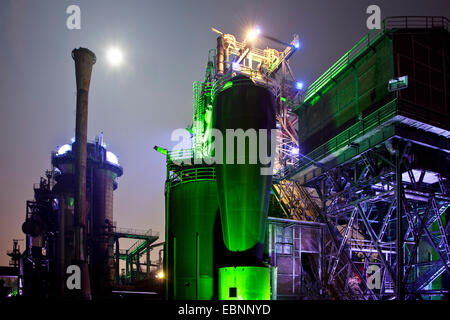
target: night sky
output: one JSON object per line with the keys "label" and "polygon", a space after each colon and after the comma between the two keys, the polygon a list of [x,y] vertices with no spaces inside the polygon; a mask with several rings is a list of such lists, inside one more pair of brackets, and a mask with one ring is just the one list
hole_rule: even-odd
{"label": "night sky", "polygon": [[[1,155],[0,180],[0,265],[8,265],[7,249],[11,249],[13,238],[25,239],[21,229],[25,214],[25,200],[33,198],[33,186],[50,166],[50,153],[59,146],[69,142],[74,135],[76,95],[74,65],[70,52],[75,47],[87,47],[96,53],[98,62],[94,65],[89,100],[89,116],[88,139],[93,140],[102,130],[108,149],[117,154],[125,172],[114,195],[114,219],[120,227],[143,229],[151,228],[164,234],[164,200],[165,158],[153,150],[154,144],[170,148],[174,143],[169,140],[173,129],[186,127],[192,120],[192,82],[203,78],[209,49],[215,47],[217,35],[210,31],[211,27],[236,35],[240,41],[250,25],[259,25],[264,33],[289,42],[295,32],[300,35],[301,49],[291,59],[291,65],[297,79],[308,85],[367,33],[366,22],[366,8],[372,4],[380,5],[382,18],[397,15],[442,15],[450,17],[450,4],[449,0],[435,1],[350,1],[346,0],[270,1],[149,1],[74,1],[40,1],[0,0],[0,141]],[[74,3],[81,8],[81,30],[68,30],[66,26],[66,8]],[[125,62],[121,68],[112,68],[105,60],[106,49],[114,45],[123,49]]]}

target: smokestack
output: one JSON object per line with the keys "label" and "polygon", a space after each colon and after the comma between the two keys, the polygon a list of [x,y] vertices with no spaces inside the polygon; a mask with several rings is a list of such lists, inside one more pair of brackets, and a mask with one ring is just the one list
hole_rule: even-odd
{"label": "smokestack", "polygon": [[87,217],[86,194],[86,178],[87,156],[87,130],[88,108],[88,97],[92,68],[96,61],[96,57],[93,52],[85,48],[81,48],[72,50],[72,57],[75,62],[76,81],[77,89],[76,120],[76,127],[74,148],[75,158],[75,184],[74,207],[75,256],[75,263],[80,267],[81,273],[81,297],[84,299],[91,299],[91,294],[89,272],[87,262],[87,246],[86,239],[87,235],[86,224]]}

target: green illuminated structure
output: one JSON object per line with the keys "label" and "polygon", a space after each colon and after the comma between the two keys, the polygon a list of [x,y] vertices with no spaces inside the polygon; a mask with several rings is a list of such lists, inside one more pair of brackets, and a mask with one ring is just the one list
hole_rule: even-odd
{"label": "green illuminated structure", "polygon": [[200,167],[181,171],[170,177],[167,183],[166,199],[167,203],[166,218],[167,230],[166,241],[168,245],[166,259],[169,267],[166,272],[170,285],[168,292],[169,297],[173,299],[192,300],[208,300],[213,298],[213,229],[218,210],[218,205],[214,169],[210,167]]}
{"label": "green illuminated structure", "polygon": [[[225,263],[225,268],[219,268],[219,298],[229,299],[270,299],[270,269],[262,264],[262,255],[264,247],[265,229],[272,175],[263,175],[261,171],[262,165],[259,158],[253,165],[250,160],[251,152],[255,152],[264,143],[270,151],[270,133],[265,141],[261,141],[262,137],[258,135],[256,142],[244,137],[245,149],[244,154],[239,154],[239,149],[236,145],[240,140],[235,137],[232,146],[226,145],[232,141],[227,135],[223,142],[223,162],[215,164],[224,244],[231,253],[229,259]],[[245,132],[264,130],[270,131],[275,128],[275,99],[271,92],[265,88],[254,84],[250,79],[237,77],[232,79],[233,84],[220,92],[217,96],[214,117],[214,127],[222,132],[232,129],[241,129]],[[234,152],[234,162],[229,164],[227,152]],[[251,144],[257,144],[257,148],[252,150]],[[237,161],[244,160],[242,164]]]}
{"label": "green illuminated structure", "polygon": [[219,281],[220,285],[219,290],[219,300],[270,300],[270,269],[266,268],[250,266],[244,267],[225,267],[219,269]]}
{"label": "green illuminated structure", "polygon": [[[244,154],[245,164],[217,164],[213,166],[203,164],[196,164],[178,159],[182,164],[174,164],[170,151],[167,155],[169,172],[166,187],[166,257],[167,295],[168,299],[199,300],[216,298],[223,299],[270,299],[270,269],[262,263],[268,204],[272,175],[261,175],[261,164],[250,164],[248,151]],[[217,94],[214,105],[214,113],[203,107],[206,100],[199,98],[196,110],[203,109],[203,112],[196,115],[193,130],[199,137],[193,136],[194,152],[190,156],[203,158],[211,154],[206,137],[213,127],[225,133],[226,129],[273,129],[275,125],[275,104],[273,95],[264,87],[256,85],[248,79],[239,77]],[[270,130],[266,142],[257,140],[257,144],[266,143],[270,153]],[[222,256],[221,262],[215,259],[214,255]]]}
{"label": "green illuminated structure", "polygon": [[[272,178],[272,166],[250,162],[250,149],[259,160],[259,147],[266,145],[265,158],[275,155],[275,150],[271,150],[271,130],[275,128],[276,84],[273,75],[296,49],[298,37],[283,51],[254,49],[247,42],[239,43],[231,34],[221,34],[217,42],[217,49],[210,52],[205,78],[193,84],[193,124],[186,129],[192,136],[192,147],[188,150],[169,151],[165,154],[165,149],[154,147],[167,156],[166,207],[166,240],[165,261],[167,299],[270,299],[270,268],[262,262],[265,236],[265,229]],[[258,134],[241,155],[236,155],[236,148],[228,150],[234,153],[234,163],[211,163],[217,153],[214,147],[215,137],[212,133],[222,132],[223,139],[223,157],[227,157],[227,144],[225,134],[227,129],[252,130]],[[259,138],[260,129],[269,130],[264,138]],[[261,175],[261,168],[269,169],[269,175]],[[247,50],[236,49],[247,45]],[[236,164],[238,158],[245,163]]]}

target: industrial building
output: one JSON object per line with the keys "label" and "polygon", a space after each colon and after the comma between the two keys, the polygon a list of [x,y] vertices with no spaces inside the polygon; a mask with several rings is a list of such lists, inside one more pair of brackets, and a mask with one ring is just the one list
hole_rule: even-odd
{"label": "industrial building", "polygon": [[[160,282],[156,277],[162,266],[162,257],[157,261],[151,261],[150,252],[161,247],[162,243],[155,243],[159,238],[159,232],[117,227],[113,214],[113,194],[118,185],[118,179],[124,172],[116,155],[107,149],[103,141],[103,133],[96,137],[94,141],[87,141],[87,122],[88,94],[92,67],[96,59],[95,54],[86,48],[73,49],[72,56],[75,61],[77,92],[76,136],[70,144],[64,144],[51,153],[51,170],[47,170],[44,178],[33,186],[34,199],[26,202],[26,214],[22,230],[26,237],[23,253],[15,240],[13,250],[9,253],[17,284],[16,295],[34,298],[76,298],[91,299],[110,298],[120,293],[132,290],[140,286],[157,290],[161,287]],[[74,265],[81,269],[80,290],[68,289],[67,280]],[[135,239],[134,244],[127,249],[120,248],[120,239]],[[126,268],[120,270],[120,260],[125,261]]]}
{"label": "industrial building", "polygon": [[[386,17],[380,29],[373,29],[308,87],[296,81],[288,60],[301,48],[297,34],[289,42],[277,39],[255,28],[240,42],[234,36],[212,28],[218,36],[215,49],[209,50],[204,79],[193,84],[193,118],[186,130],[192,147],[172,150],[154,146],[166,159],[165,216],[164,242],[158,242],[159,234],[151,230],[122,229],[115,225],[113,211],[113,194],[124,171],[116,156],[104,146],[102,133],[92,142],[87,142],[87,111],[90,76],[96,57],[86,48],[74,49],[77,85],[77,113],[76,136],[73,142],[60,147],[50,155],[52,168],[34,189],[35,199],[28,202],[23,231],[26,235],[25,250],[21,253],[16,244],[10,255],[18,272],[18,294],[26,296],[95,299],[141,291],[160,299],[177,300],[447,300],[450,286],[449,208],[450,204],[450,31],[447,17]],[[82,269],[81,290],[67,290],[67,268],[75,264]],[[254,39],[263,38],[280,49],[258,47]],[[137,240],[129,249],[120,248],[120,238],[132,238]],[[158,259],[152,262],[151,251],[157,252]],[[126,269],[120,270],[120,260],[125,261]]]}
{"label": "industrial building", "polygon": [[[392,17],[384,20],[382,28],[371,31],[306,89],[294,79],[288,60],[299,47],[298,37],[287,43],[253,30],[243,42],[213,28],[219,35],[216,49],[210,52],[204,80],[194,83],[193,126],[186,128],[192,134],[192,149],[170,151],[157,147],[167,158],[166,205],[166,249],[167,299],[337,299],[361,300],[414,299],[441,299],[448,296],[450,267],[448,238],[449,176],[449,111],[450,55],[449,21],[444,17]],[[239,129],[272,129],[276,127],[279,131],[273,177],[260,175],[261,163],[251,164],[249,145],[242,165],[218,160],[215,153],[230,142],[224,139],[218,146],[214,130]],[[256,35],[285,46],[285,50],[261,49],[251,44]]]}

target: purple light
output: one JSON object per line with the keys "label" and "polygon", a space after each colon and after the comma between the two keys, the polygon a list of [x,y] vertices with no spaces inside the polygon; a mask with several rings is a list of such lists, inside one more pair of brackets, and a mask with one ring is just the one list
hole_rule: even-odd
{"label": "purple light", "polygon": [[106,160],[111,163],[117,165],[119,165],[119,162],[117,156],[113,153],[109,151],[107,151],[106,156]]}
{"label": "purple light", "polygon": [[68,144],[66,144],[62,146],[58,149],[57,154],[59,156],[64,154],[70,151],[72,151],[72,146]]}
{"label": "purple light", "polygon": [[[425,171],[425,173],[423,179],[423,183],[428,184],[433,184],[438,182],[439,180],[437,173],[430,171]],[[419,181],[422,171],[417,169],[412,169],[412,173],[416,182]],[[403,181],[411,183],[411,180],[409,175],[408,172],[403,172],[402,175],[402,179]]]}

